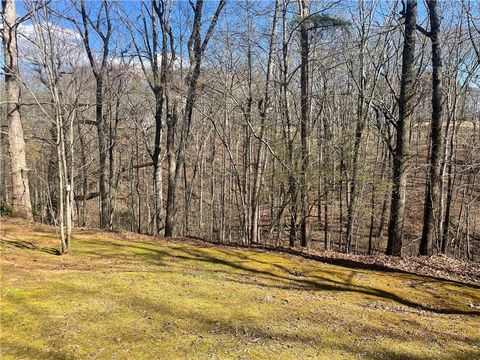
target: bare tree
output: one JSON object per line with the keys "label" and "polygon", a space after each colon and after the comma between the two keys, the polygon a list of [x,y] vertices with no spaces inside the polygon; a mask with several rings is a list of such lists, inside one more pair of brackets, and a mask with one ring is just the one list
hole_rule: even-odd
{"label": "bare tree", "polygon": [[432,46],[432,111],[430,137],[430,145],[429,168],[425,196],[423,227],[419,253],[422,255],[431,255],[433,250],[433,242],[435,234],[435,225],[439,218],[438,206],[439,206],[440,165],[443,149],[442,122],[443,103],[442,84],[442,62],[440,36],[440,17],[438,13],[438,4],[436,0],[427,0],[430,22],[430,31],[428,32],[422,29],[422,33],[424,33],[430,38]]}
{"label": "bare tree", "polygon": [[[164,226],[163,213],[163,189],[161,156],[162,152],[162,140],[164,128],[168,120],[166,115],[169,111],[169,85],[172,80],[172,69],[175,59],[174,39],[170,23],[172,5],[170,1],[160,0],[152,0],[150,8],[142,1],[141,26],[135,30],[135,26],[128,17],[128,14],[121,14],[130,31],[134,47],[143,72],[155,99],[154,115],[155,123],[155,130],[153,151],[149,151],[153,166],[153,181],[155,204],[155,210],[153,220],[153,233],[158,235]],[[141,36],[139,42],[137,32]]]}
{"label": "bare tree", "polygon": [[45,87],[50,98],[49,107],[45,107],[36,97],[36,102],[43,114],[52,124],[52,142],[56,155],[56,167],[58,183],[58,209],[56,220],[60,230],[61,254],[67,254],[71,243],[73,224],[74,198],[74,164],[75,160],[74,147],[74,125],[77,120],[77,109],[81,92],[82,81],[77,78],[78,54],[73,50],[77,44],[70,44],[59,29],[58,24],[59,19],[45,1],[40,1],[31,18],[34,31],[33,37],[29,39],[29,43],[32,48],[31,55],[26,59],[33,64],[38,78]]}
{"label": "bare tree", "polygon": [[271,110],[271,84],[273,75],[273,71],[275,52],[279,5],[279,1],[275,0],[275,5],[270,36],[269,49],[268,54],[264,96],[259,105],[261,121],[260,127],[259,142],[256,159],[256,168],[254,173],[254,177],[251,200],[252,208],[250,238],[252,243],[256,243],[258,240],[259,228],[258,230],[260,212],[259,211],[259,197],[260,187],[262,180],[262,170],[264,166],[266,153],[264,141],[265,133],[265,125],[266,119]]}
{"label": "bare tree", "polygon": [[[174,174],[172,174],[173,166],[169,166],[169,179],[167,197],[167,207],[165,229],[165,236],[169,237],[177,235],[177,222],[178,218],[177,213],[177,189],[184,171],[186,144],[190,133],[193,111],[196,99],[197,84],[200,76],[202,59],[209,41],[215,28],[220,14],[226,3],[226,0],[220,0],[202,40],[201,30],[203,19],[203,12],[204,0],[197,0],[194,6],[194,18],[192,26],[192,31],[188,43],[189,62],[190,62],[187,76],[188,86],[183,115],[182,127],[180,130],[180,136]],[[172,137],[167,135],[167,146],[173,146],[173,129],[170,129]],[[177,121],[173,121],[177,116],[173,114],[166,126],[175,126]]]}
{"label": "bare tree", "polygon": [[28,169],[26,160],[24,135],[20,111],[20,100],[21,86],[18,62],[17,35],[17,29],[20,23],[16,16],[15,5],[15,0],[2,0],[2,11],[3,25],[2,36],[4,52],[4,65],[6,97],[7,102],[6,107],[7,115],[9,147],[12,183],[12,201],[13,215],[30,220],[33,218],[30,194]]}
{"label": "bare tree", "polygon": [[[107,155],[108,155],[107,126],[104,113],[104,103],[105,79],[110,51],[110,41],[112,33],[112,25],[110,11],[111,4],[105,0],[101,1],[99,10],[94,18],[91,16],[86,7],[85,0],[81,0],[79,9],[82,19],[81,24],[73,20],[82,36],[85,49],[96,82],[95,99],[95,125],[97,129],[99,158],[99,212],[100,228],[105,228],[109,226],[109,207],[110,209],[107,180],[108,178]],[[90,30],[94,32],[100,40],[101,44],[100,56],[99,59],[96,55],[92,37]]]}
{"label": "bare tree", "polygon": [[300,42],[301,62],[300,66],[301,76],[300,82],[301,90],[301,120],[300,124],[301,134],[301,176],[300,180],[301,200],[301,214],[302,218],[301,225],[300,238],[301,246],[310,247],[310,219],[309,198],[308,173],[310,166],[310,149],[309,138],[310,116],[309,78],[309,39],[308,26],[309,22],[307,20],[309,15],[307,1],[305,0],[299,0],[299,5],[301,21],[300,26]]}
{"label": "bare tree", "polygon": [[409,149],[409,131],[413,105],[414,68],[415,42],[415,38],[417,11],[417,0],[407,0],[406,7],[403,12],[405,23],[404,41],[402,57],[402,68],[401,85],[399,101],[399,115],[396,124],[396,143],[393,158],[393,186],[391,199],[390,214],[388,233],[387,255],[401,256],[404,237],[405,207]]}

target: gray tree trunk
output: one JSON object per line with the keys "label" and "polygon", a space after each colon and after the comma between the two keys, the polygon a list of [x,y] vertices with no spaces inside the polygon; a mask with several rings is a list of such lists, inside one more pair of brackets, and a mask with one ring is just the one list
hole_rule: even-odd
{"label": "gray tree trunk", "polygon": [[308,23],[305,21],[308,16],[308,9],[306,0],[300,0],[300,13],[302,20],[300,27],[301,64],[300,66],[301,78],[300,82],[301,88],[301,122],[300,126],[301,138],[301,176],[300,180],[301,200],[301,214],[302,218],[301,225],[300,238],[301,246],[306,247],[310,247],[310,231],[308,181],[308,171],[310,163],[309,144],[310,111],[309,82],[309,54]]}
{"label": "gray tree trunk", "polygon": [[430,147],[429,170],[426,189],[424,209],[423,226],[422,234],[419,251],[420,255],[431,255],[433,250],[433,242],[435,235],[435,224],[438,217],[436,213],[438,207],[440,176],[440,166],[441,156],[443,149],[442,122],[442,104],[443,100],[442,91],[442,64],[440,42],[439,36],[440,30],[440,19],[437,12],[437,0],[428,0],[427,4],[429,12],[430,24],[431,29],[429,35],[432,45],[432,110],[430,140]]}
{"label": "gray tree trunk", "polygon": [[403,48],[401,86],[399,102],[399,116],[396,127],[396,145],[393,157],[393,178],[389,225],[388,232],[387,255],[401,256],[404,236],[404,226],[408,162],[409,144],[409,139],[408,134],[410,127],[410,119],[413,107],[414,67],[413,68],[415,49],[415,36],[417,12],[417,0],[408,0],[404,14],[405,22],[404,44]]}
{"label": "gray tree trunk", "polygon": [[20,86],[18,62],[17,35],[17,30],[18,24],[16,20],[15,4],[15,0],[2,0],[3,24],[3,36],[5,83],[7,106],[6,104],[7,114],[8,132],[12,182],[12,207],[14,216],[30,220],[33,218],[29,187],[28,170],[26,162],[24,133],[20,113]]}

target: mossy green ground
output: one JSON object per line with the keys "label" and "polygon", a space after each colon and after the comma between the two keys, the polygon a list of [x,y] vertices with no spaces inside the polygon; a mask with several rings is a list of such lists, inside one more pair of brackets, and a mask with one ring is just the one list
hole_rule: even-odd
{"label": "mossy green ground", "polygon": [[47,228],[6,222],[2,225],[1,310],[1,359],[305,359],[480,359],[480,313],[469,305],[480,303],[479,287],[402,273],[382,272],[337,266],[277,253],[222,247],[204,246],[190,242],[155,240],[132,241],[129,236],[82,230],[75,235],[70,255],[58,257],[53,249],[57,244],[55,233]]}

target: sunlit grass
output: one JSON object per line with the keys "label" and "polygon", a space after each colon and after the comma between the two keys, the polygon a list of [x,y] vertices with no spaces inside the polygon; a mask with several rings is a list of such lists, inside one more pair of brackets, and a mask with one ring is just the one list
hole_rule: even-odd
{"label": "sunlit grass", "polygon": [[148,242],[132,241],[119,235],[84,230],[75,235],[71,252],[68,256],[55,255],[56,239],[53,230],[7,223],[1,229],[2,244],[1,357],[7,359],[112,359],[185,358],[189,359],[260,358],[285,359],[300,358],[351,359],[472,359],[480,357],[480,314],[468,304],[480,304],[480,291],[478,287],[401,273],[388,273],[336,266],[276,253],[152,239]]}

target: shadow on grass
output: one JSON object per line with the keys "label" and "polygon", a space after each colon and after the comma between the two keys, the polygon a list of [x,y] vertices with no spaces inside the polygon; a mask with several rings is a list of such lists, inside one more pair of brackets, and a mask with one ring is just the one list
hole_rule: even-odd
{"label": "shadow on grass", "polygon": [[[380,342],[376,343],[375,337],[391,340],[386,344],[412,341],[411,335],[404,334],[398,325],[381,327],[371,325],[363,319],[329,318],[327,322],[339,321],[338,335],[334,338],[320,336],[329,332],[328,324],[325,330],[308,331],[305,327],[288,326],[295,315],[288,315],[287,309],[292,309],[296,305],[291,303],[284,310],[279,327],[278,320],[266,319],[245,312],[236,317],[225,317],[215,312],[204,311],[214,299],[211,295],[215,288],[194,288],[196,292],[185,295],[177,293],[165,299],[159,298],[146,287],[140,286],[133,292],[128,282],[99,283],[94,286],[87,286],[88,280],[81,284],[74,284],[52,277],[52,292],[35,294],[31,297],[12,298],[18,308],[34,316],[40,334],[49,348],[59,350],[53,353],[19,343],[4,341],[6,352],[21,358],[39,358],[64,359],[73,358],[60,352],[68,344],[73,345],[75,340],[64,341],[63,337],[83,329],[85,336],[100,348],[105,346],[110,349],[118,348],[116,337],[121,337],[125,343],[121,346],[126,349],[144,336],[138,330],[153,317],[159,317],[159,329],[169,337],[201,334],[213,343],[212,350],[223,341],[222,334],[238,342],[233,350],[242,355],[247,344],[265,345],[273,359],[278,350],[272,344],[289,348],[308,347],[317,349],[319,358],[337,350],[355,356],[373,360],[388,359],[395,360],[406,359],[417,360],[435,358],[417,355],[418,351],[394,350],[387,348]],[[409,306],[418,307],[415,303],[374,288],[353,285],[351,281],[354,275],[354,270],[338,281],[319,276],[308,279],[294,274],[288,266],[255,259],[244,253],[212,253],[207,250],[178,246],[156,250],[152,245],[114,243],[102,240],[94,243],[113,245],[127,253],[103,254],[101,249],[89,246],[87,251],[99,256],[110,256],[120,258],[130,256],[141,261],[147,261],[158,267],[158,273],[171,266],[184,265],[192,271],[191,265],[200,262],[214,265],[210,268],[206,266],[201,271],[222,271],[234,275],[240,275],[235,270],[253,277],[271,280],[274,284],[261,284],[266,287],[278,287],[289,290],[332,291],[354,291],[405,303]],[[98,312],[92,314],[90,308],[82,309],[71,305],[72,313],[66,314],[61,312],[57,315],[55,305],[46,312],[43,304],[51,299],[57,300],[57,289],[61,289],[62,299],[74,299],[96,305],[92,308]],[[114,317],[107,319],[101,309],[95,307],[100,299],[105,299],[117,309],[111,313],[116,316],[134,311],[134,320],[126,328],[116,323]],[[479,352],[473,348],[464,348],[462,352],[445,347],[444,352],[445,358],[466,359],[477,359]],[[109,336],[98,340],[88,333],[88,327],[76,327],[82,321],[92,321],[92,326],[103,325],[110,331]],[[448,333],[435,335],[440,339],[456,341],[473,346],[471,340]],[[186,320],[190,327],[167,326],[165,320]],[[248,308],[249,302],[231,304],[233,312]],[[371,337],[368,349],[358,340],[359,336]],[[272,269],[254,268],[248,264],[271,265]],[[191,302],[175,301],[188,296],[199,301]],[[192,347],[191,351],[199,358],[213,354],[199,353]],[[347,328],[353,328],[357,333],[348,337]],[[326,270],[326,274],[340,274],[342,271]],[[428,347],[429,335],[420,339]],[[161,344],[152,343],[148,346],[157,346],[161,352]],[[178,274],[184,273],[184,269],[177,269]],[[204,305],[190,307],[191,303]],[[213,287],[216,278],[211,278]],[[151,348],[143,350],[151,353]],[[66,315],[70,321],[65,321]]]}
{"label": "shadow on grass", "polygon": [[[305,327],[268,326],[268,321],[257,317],[250,317],[246,311],[244,316],[227,318],[214,312],[205,312],[203,307],[189,308],[187,303],[177,302],[174,297],[167,300],[156,300],[147,292],[126,291],[122,297],[106,292],[100,292],[95,288],[62,284],[64,295],[89,301],[103,299],[114,302],[117,309],[114,314],[135,311],[135,321],[128,328],[117,326],[113,318],[109,319],[109,335],[96,343],[100,347],[113,348],[118,347],[116,336],[123,339],[122,349],[142,340],[142,335],[137,330],[146,324],[157,327],[149,321],[158,316],[163,336],[171,337],[202,334],[201,339],[208,338],[213,342],[211,352],[200,354],[193,346],[190,351],[200,358],[210,356],[216,351],[215,343],[220,344],[224,339],[221,335],[237,340],[232,350],[241,354],[248,344],[266,345],[273,359],[276,352],[283,352],[285,348],[301,350],[306,346],[318,350],[317,356],[322,357],[338,351],[366,359],[378,360],[389,359],[393,360],[408,359],[415,360],[440,358],[418,354],[418,350],[409,352],[403,349],[391,349],[374,341],[378,337],[407,345],[412,339],[411,335],[404,334],[398,327],[374,327],[365,322],[363,318],[351,322],[351,319],[340,319],[340,329],[335,337],[321,336],[330,332],[327,324],[324,330],[307,331]],[[23,310],[36,316],[40,332],[50,348],[54,348],[59,351],[52,353],[22,344],[6,342],[8,353],[27,358],[40,358],[65,359],[72,358],[60,352],[64,346],[58,343],[59,338],[70,332],[76,333],[77,327],[65,327],[64,319],[57,316],[49,317],[37,301],[31,302],[26,299],[19,299],[15,301]],[[445,358],[462,360],[478,358],[479,351],[474,348],[464,348],[460,351],[445,347],[444,352]],[[439,339],[462,342],[474,347],[475,343],[462,337],[455,338],[453,334],[438,334]],[[360,336],[370,337],[370,346],[366,347],[363,342],[356,341]],[[210,294],[197,292],[198,303],[202,303],[203,297]],[[92,324],[105,322],[105,318],[98,315]],[[290,316],[286,315],[281,320],[283,325],[288,325]],[[83,313],[74,313],[73,317],[85,320]],[[247,309],[248,303],[231,310]],[[352,328],[356,328],[357,334],[346,333]],[[51,333],[52,323],[57,325],[53,327],[59,331]],[[88,328],[83,328],[86,332],[86,340],[89,336]],[[183,320],[183,324],[175,324],[178,319]],[[420,341],[429,341],[429,335]],[[94,319],[96,315],[90,314],[89,318]],[[151,348],[143,349],[151,353]],[[337,321],[334,317],[328,322]],[[151,346],[158,346],[162,345],[152,343]],[[118,290],[116,283],[112,287]],[[280,345],[276,349],[272,344]],[[131,354],[132,357],[140,354]]]}
{"label": "shadow on grass", "polygon": [[[106,253],[96,250],[91,246],[86,250],[82,250],[83,253],[101,257],[121,258],[125,256],[140,260],[158,266],[177,266],[187,262],[194,264],[199,262],[241,271],[245,274],[250,275],[270,281],[270,283],[263,284],[253,281],[247,282],[243,279],[230,280],[245,283],[275,288],[315,291],[326,291],[353,292],[393,301],[397,303],[417,310],[421,310],[439,314],[447,314],[479,316],[480,310],[462,310],[450,308],[438,308],[415,302],[389,291],[372,287],[352,284],[352,279],[355,274],[354,270],[344,280],[335,280],[324,276],[312,275],[305,276],[297,274],[287,267],[273,262],[262,261],[242,253],[222,251],[214,248],[198,249],[175,244],[172,248],[156,249],[155,244],[133,243],[128,244],[105,240],[97,241],[83,240],[89,245],[97,244],[112,246],[125,252]],[[263,267],[267,266],[272,268],[271,270],[245,264],[246,262]],[[331,275],[338,277],[340,272],[331,271]],[[205,269],[203,271],[218,272],[218,269]],[[476,289],[474,285],[462,284],[462,286],[469,287]],[[329,273],[328,269],[323,271],[325,275]],[[373,270],[366,267],[360,269]],[[232,273],[226,270],[227,274]],[[231,260],[224,257],[233,258]],[[352,266],[343,266],[348,268]]]}
{"label": "shadow on grass", "polygon": [[476,289],[480,289],[480,285],[478,285],[427,275],[421,275],[408,271],[391,267],[386,265],[378,264],[371,264],[352,259],[334,258],[329,257],[316,254],[311,254],[297,249],[286,247],[278,247],[261,244],[249,244],[227,243],[214,243],[204,239],[196,237],[188,237],[193,240],[208,244],[236,248],[242,248],[255,251],[264,250],[276,253],[283,253],[300,257],[306,259],[321,262],[327,264],[355,269],[375,271],[391,273],[400,273],[428,278],[435,280],[446,281]]}
{"label": "shadow on grass", "polygon": [[276,267],[286,274],[278,274],[271,271],[254,268],[246,266],[240,262],[236,262],[230,261],[216,257],[199,250],[188,249],[190,250],[182,250],[197,261],[202,261],[209,262],[260,275],[266,275],[272,278],[276,278],[285,282],[289,282],[294,287],[298,289],[320,291],[333,291],[356,292],[371,296],[387,299],[418,310],[422,310],[440,314],[450,314],[480,316],[480,311],[466,311],[454,309],[440,309],[417,303],[402,297],[392,292],[372,287],[357,285],[353,285],[351,281],[354,274],[352,272],[345,281],[339,281],[316,275],[302,276],[292,276],[291,270],[283,266],[276,264],[271,264],[248,257],[250,261],[272,266]]}
{"label": "shadow on grass", "polygon": [[8,341],[2,340],[2,353],[5,355],[13,355],[20,359],[40,359],[63,360],[72,360],[76,357],[69,356],[59,351],[47,351],[41,350],[33,346],[26,345]]}
{"label": "shadow on grass", "polygon": [[24,249],[37,251],[45,253],[52,255],[61,255],[61,253],[58,249],[51,247],[41,247],[37,246],[31,242],[19,240],[6,240],[2,239],[0,242],[20,249]]}
{"label": "shadow on grass", "polygon": [[[401,296],[393,292],[373,287],[353,284],[352,281],[355,271],[351,271],[348,277],[341,278],[342,272],[333,271],[329,274],[341,279],[333,279],[323,276],[298,274],[288,267],[274,262],[260,260],[246,254],[233,251],[229,252],[215,248],[193,248],[189,246],[177,244],[171,247],[158,248],[158,244],[150,243],[129,243],[106,240],[84,240],[79,241],[87,246],[77,251],[89,256],[99,258],[114,258],[120,260],[139,260],[157,266],[170,266],[195,265],[195,263],[204,263],[240,271],[245,274],[254,276],[258,279],[268,280],[269,283],[260,283],[254,279],[237,278],[229,280],[244,283],[248,283],[268,287],[297,290],[343,292],[355,292],[374,297],[386,299],[411,308],[441,314],[480,316],[480,310],[462,310],[451,308],[439,308],[419,303]],[[38,247],[30,242],[15,240],[2,240],[2,242],[9,244],[18,248],[44,252],[53,255],[59,255],[59,251],[54,248],[46,248]],[[373,270],[370,266],[349,260],[330,262],[347,268]],[[302,254],[308,259],[318,260],[316,256],[307,254]],[[120,250],[111,252],[105,250],[105,246]],[[213,269],[205,268],[204,271],[216,272],[220,269]],[[461,284],[463,286],[478,289],[475,285]],[[329,271],[324,269],[323,273],[328,275]],[[393,272],[392,268],[384,271]],[[379,272],[379,267],[373,268]],[[230,274],[231,270],[224,273]],[[245,263],[254,264],[250,266]]]}
{"label": "shadow on grass", "polygon": [[[161,249],[150,243],[148,247],[143,243],[137,243],[133,242],[127,244],[124,242],[105,240],[90,240],[84,239],[80,241],[89,247],[75,250],[76,253],[80,253],[92,257],[117,259],[140,260],[158,266],[165,265],[164,258],[167,257],[174,257],[176,256],[166,249]],[[116,249],[115,251],[105,251],[104,246],[108,246],[109,248]]]}

